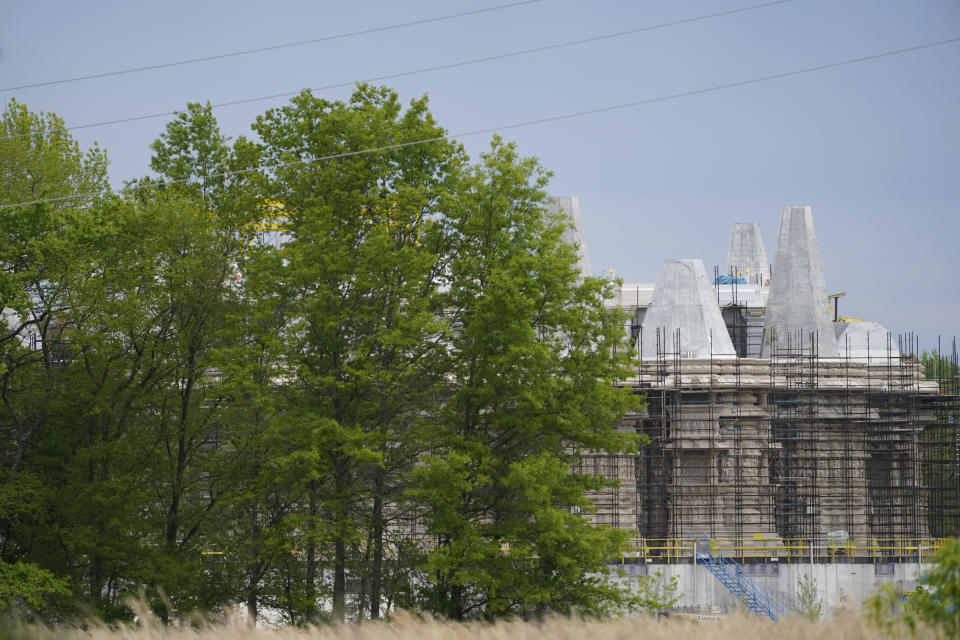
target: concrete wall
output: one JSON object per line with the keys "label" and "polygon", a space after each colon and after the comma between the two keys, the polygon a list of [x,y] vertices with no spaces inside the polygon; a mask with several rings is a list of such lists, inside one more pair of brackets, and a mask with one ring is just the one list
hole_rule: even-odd
{"label": "concrete wall", "polygon": [[[884,582],[893,582],[908,590],[915,588],[920,575],[930,569],[931,565],[916,563],[898,563],[886,565],[860,564],[837,564],[781,563],[776,569],[776,575],[760,575],[750,576],[758,586],[789,608],[795,607],[798,583],[802,575],[810,573],[816,582],[817,592],[825,617],[833,610],[842,607],[844,598],[848,607],[860,609],[863,601],[875,593]],[[646,573],[651,575],[660,570],[666,579],[676,575],[681,598],[677,608],[719,609],[723,613],[730,612],[736,602],[734,596],[704,566],[688,564],[650,565],[625,565],[621,567],[627,574],[625,579]],[[893,575],[878,575],[878,571],[891,570]],[[747,566],[747,572],[759,565]]]}

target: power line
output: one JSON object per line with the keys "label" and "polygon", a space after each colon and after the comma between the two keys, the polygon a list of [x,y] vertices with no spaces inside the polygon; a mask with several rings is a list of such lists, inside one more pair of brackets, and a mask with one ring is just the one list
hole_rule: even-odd
{"label": "power line", "polygon": [[[631,35],[710,19],[758,9],[793,1],[794,0],[776,0],[719,12],[622,31],[495,55],[376,76],[305,89],[316,92],[339,88],[349,87],[361,82],[377,82],[430,72],[451,69],[500,60]],[[69,131],[127,123],[177,115],[178,111],[168,111],[66,127],[63,131]],[[210,105],[213,109],[252,103],[293,96],[298,94],[303,90],[298,90],[217,103]],[[0,140],[30,136],[33,132],[8,136],[0,136]]]}
{"label": "power line", "polygon": [[413,21],[293,42],[284,43],[263,47],[183,60],[131,68],[100,73],[10,87],[0,89],[1,92],[56,85],[83,81],[198,63],[238,56],[247,55],[341,39],[381,32],[491,12],[539,2],[543,0],[523,0],[502,5]]}
{"label": "power line", "polygon": [[[635,101],[498,126],[371,148],[329,155],[311,159],[264,165],[242,170],[228,171],[208,176],[204,179],[227,177],[250,173],[260,170],[271,170],[332,160],[372,153],[376,153],[430,143],[485,134],[571,119],[708,93],[810,73],[960,42],[960,37],[948,39],[880,53],[738,81]],[[0,204],[0,209],[99,196],[104,194],[97,192],[86,193],[7,204]],[[192,179],[179,179],[134,188],[154,187],[168,184],[189,183]]]}

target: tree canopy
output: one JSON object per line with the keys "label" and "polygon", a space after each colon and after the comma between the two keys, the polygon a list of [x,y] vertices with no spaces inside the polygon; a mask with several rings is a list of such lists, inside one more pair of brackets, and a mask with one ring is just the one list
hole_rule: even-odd
{"label": "tree canopy", "polygon": [[142,592],[163,620],[244,602],[253,619],[266,607],[294,624],[379,617],[399,606],[460,619],[575,611],[598,615],[636,604],[631,595],[607,577],[607,563],[618,554],[629,533],[591,525],[589,492],[604,481],[575,471],[582,452],[633,450],[637,437],[611,426],[640,400],[612,383],[629,374],[630,358],[621,348],[623,320],[603,306],[613,283],[578,273],[576,249],[561,240],[569,220],[548,213],[547,170],[498,137],[475,163],[432,118],[425,96],[404,105],[393,90],[361,84],[346,101],[323,100],[306,91],[254,120],[251,137],[231,141],[221,132],[209,105],[190,104],[169,123],[152,146],[154,173],[111,195],[106,185],[106,156],[97,148],[82,153],[58,120],[11,101],[2,120],[0,204],[43,201],[0,209],[0,396],[0,569],[9,576],[0,606],[93,611],[108,619],[131,616],[123,599]]}

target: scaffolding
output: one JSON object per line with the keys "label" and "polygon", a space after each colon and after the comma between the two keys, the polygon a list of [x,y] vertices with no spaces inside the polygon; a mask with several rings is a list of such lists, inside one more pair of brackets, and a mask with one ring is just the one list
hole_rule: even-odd
{"label": "scaffolding", "polygon": [[842,358],[820,358],[817,333],[786,336],[767,359],[736,357],[682,358],[681,331],[656,330],[656,354],[641,354],[636,379],[622,382],[644,396],[644,405],[619,426],[646,435],[649,441],[634,455],[599,456],[589,464],[596,473],[619,481],[620,489],[597,492],[595,521],[636,531],[652,558],[670,558],[672,545],[686,549],[681,541],[705,535],[739,545],[741,556],[773,557],[804,548],[819,561],[921,559],[933,543],[916,542],[960,533],[960,365],[955,341],[946,355],[938,349],[933,369],[923,372],[915,336],[886,337],[886,345],[868,345],[866,358],[852,357],[849,342]]}
{"label": "scaffolding", "polygon": [[775,487],[775,506],[774,513],[777,530],[784,538],[807,538],[815,535],[818,506],[817,492],[818,464],[815,439],[817,435],[816,424],[817,420],[816,371],[817,356],[814,337],[805,342],[800,335],[790,335],[784,340],[771,340],[774,347],[770,360],[770,401],[772,406],[771,427],[773,443],[779,445],[773,453],[770,480]]}
{"label": "scaffolding", "polygon": [[927,510],[930,535],[938,537],[960,537],[960,435],[957,430],[960,423],[960,361],[958,357],[957,343],[954,337],[948,353],[944,353],[939,338],[936,352],[925,373],[926,377],[937,379],[939,392],[936,396],[920,396],[921,413],[933,418],[924,423],[920,438],[922,489]]}
{"label": "scaffolding", "polygon": [[[646,404],[637,431],[648,439],[648,444],[642,447],[637,459],[633,486],[638,498],[635,522],[636,528],[645,538],[666,538],[676,533],[670,528],[671,520],[670,514],[682,505],[673,501],[674,460],[670,447],[672,421],[680,419],[680,379],[682,374],[680,352],[680,333],[679,329],[670,336],[671,347],[668,351],[667,333],[662,328],[656,328],[657,351],[652,368],[644,364],[642,352],[638,380],[640,391],[646,393]],[[673,386],[668,386],[668,379]]]}

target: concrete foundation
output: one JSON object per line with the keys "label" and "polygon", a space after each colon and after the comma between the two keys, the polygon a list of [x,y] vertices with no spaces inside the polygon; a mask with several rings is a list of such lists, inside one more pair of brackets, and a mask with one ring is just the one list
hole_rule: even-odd
{"label": "concrete foundation", "polygon": [[[914,589],[921,574],[929,569],[930,565],[916,562],[886,564],[837,564],[773,563],[745,566],[744,571],[755,583],[788,608],[796,607],[798,598],[798,583],[802,576],[811,575],[816,582],[817,593],[825,617],[843,607],[862,609],[862,602],[871,596],[885,583],[895,583],[908,590]],[[623,570],[626,580],[639,575],[653,575],[659,570],[666,580],[676,576],[680,600],[675,609],[729,614],[738,604],[733,595],[704,567],[691,564],[640,564],[636,565],[620,565],[611,568]]]}

